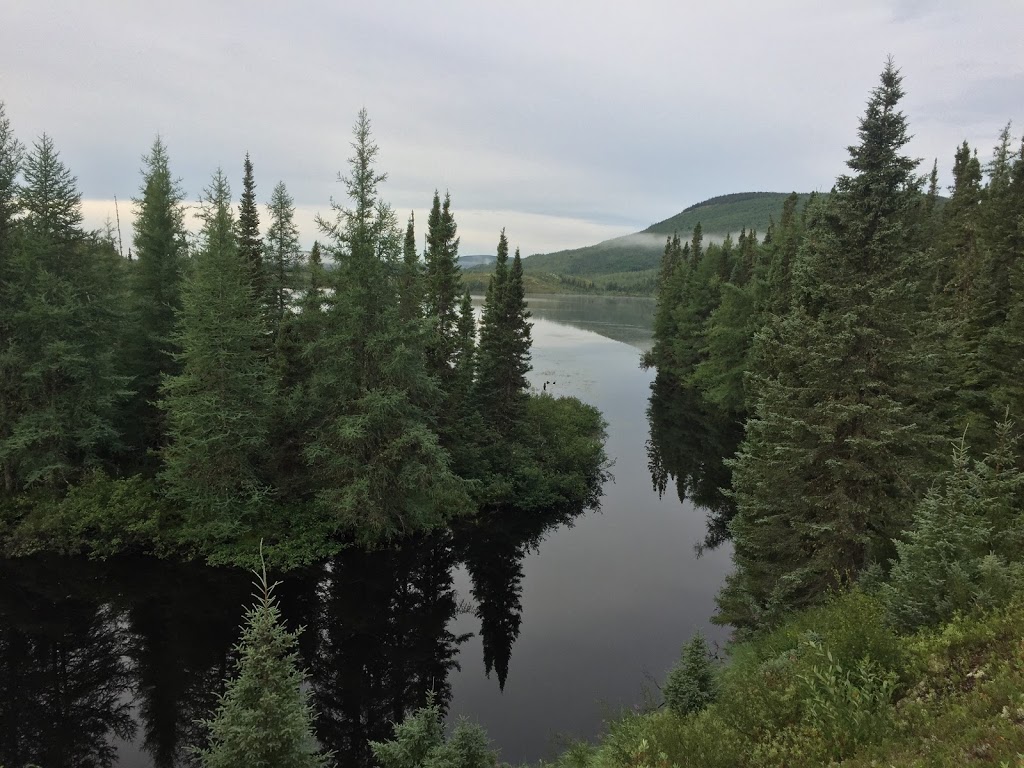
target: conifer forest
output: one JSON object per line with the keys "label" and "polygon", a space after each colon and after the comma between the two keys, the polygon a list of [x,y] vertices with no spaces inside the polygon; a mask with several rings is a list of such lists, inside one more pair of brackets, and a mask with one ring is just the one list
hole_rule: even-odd
{"label": "conifer forest", "polygon": [[[426,222],[392,209],[385,198],[387,175],[365,108],[355,117],[348,162],[311,250],[301,248],[293,198],[284,182],[258,180],[258,160],[240,151],[241,178],[214,170],[199,204],[199,230],[190,230],[170,146],[157,137],[142,162],[133,236],[85,229],[76,178],[47,134],[27,140],[0,105],[0,569],[69,567],[96,594],[75,597],[72,631],[104,682],[82,713],[59,720],[15,681],[18,664],[0,662],[0,766],[119,765],[110,734],[147,752],[153,765],[373,765],[388,768],[489,768],[519,753],[472,720],[450,718],[463,613],[478,618],[485,673],[504,694],[523,615],[525,559],[553,530],[598,509],[616,470],[609,416],[549,380],[531,379],[541,303],[529,308],[523,258],[500,230],[483,295],[471,297],[459,263],[458,191],[434,191]],[[700,540],[671,543],[680,558],[731,557],[716,590],[710,628],[671,640],[681,651],[671,670],[651,670],[645,702],[606,715],[598,737],[565,738],[539,764],[564,768],[1024,765],[1024,142],[1007,123],[993,149],[962,142],[933,164],[908,155],[912,132],[901,71],[888,59],[851,134],[845,165],[829,191],[790,195],[763,231],[708,232],[700,225],[667,236],[657,275],[649,342],[633,367],[650,375],[643,421],[645,484],[703,518]],[[0,626],[0,653],[51,680],[50,654]],[[106,597],[102,564],[149,575],[117,597]],[[175,645],[175,632],[218,635],[221,655],[185,652]],[[158,618],[154,584],[177,582],[174,623]],[[87,723],[73,748],[53,748],[66,722]],[[136,734],[119,679],[131,677],[141,727]],[[464,568],[476,607],[465,607],[451,574]],[[217,592],[239,610],[227,619],[202,594]],[[627,571],[612,548],[591,553],[606,568]],[[225,582],[182,569],[215,565]],[[952,186],[939,185],[942,165],[951,168]],[[620,242],[614,269],[629,262]]]}

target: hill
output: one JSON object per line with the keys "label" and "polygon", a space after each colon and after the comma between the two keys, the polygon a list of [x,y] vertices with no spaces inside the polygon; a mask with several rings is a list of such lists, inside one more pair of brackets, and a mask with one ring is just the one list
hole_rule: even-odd
{"label": "hill", "polygon": [[[669,218],[652,225],[641,232],[605,241],[591,246],[545,254],[532,255],[524,260],[524,271],[547,272],[565,275],[592,276],[656,269],[665,245],[665,238],[675,232],[686,239],[699,221],[705,235],[712,238],[721,238],[728,234],[738,235],[743,228],[763,233],[773,217],[776,221],[780,218],[784,200],[790,193],[768,192],[747,192],[714,197],[696,204]],[[800,206],[809,195],[801,194]]]}

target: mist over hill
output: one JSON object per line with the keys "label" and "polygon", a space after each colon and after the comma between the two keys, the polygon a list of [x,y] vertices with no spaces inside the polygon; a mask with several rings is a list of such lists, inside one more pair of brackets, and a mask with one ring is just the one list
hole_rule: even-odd
{"label": "mist over hill", "polygon": [[[653,224],[640,232],[607,240],[590,246],[525,257],[523,261],[528,290],[536,292],[605,292],[641,295],[654,294],[655,277],[667,237],[675,233],[688,240],[696,224],[701,224],[705,242],[720,241],[730,234],[735,237],[744,229],[763,234],[772,220],[778,221],[788,192],[745,192],[714,197],[690,206],[677,214]],[[468,269],[465,276],[472,291],[486,290],[487,271],[484,266]],[[798,207],[802,207],[810,193],[801,193]]]}

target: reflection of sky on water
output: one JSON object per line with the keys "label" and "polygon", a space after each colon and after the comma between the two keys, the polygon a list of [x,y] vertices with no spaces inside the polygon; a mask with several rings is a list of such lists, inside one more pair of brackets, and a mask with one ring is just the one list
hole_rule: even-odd
{"label": "reflection of sky on water", "polygon": [[[629,323],[612,323],[608,317],[635,314],[644,307],[635,303],[623,309],[607,297],[543,297],[542,301],[530,299],[533,316],[533,385],[538,389],[549,380],[548,393],[575,396],[600,408],[609,424],[607,450],[614,462],[600,512],[583,515],[572,528],[554,530],[524,562],[522,631],[513,648],[505,692],[499,692],[497,679],[484,679],[480,639],[476,636],[461,649],[462,672],[453,672],[452,715],[465,714],[481,722],[502,751],[502,759],[514,763],[550,755],[551,736],[557,732],[588,738],[596,735],[607,712],[640,703],[648,674],[661,682],[685,641],[699,628],[713,641],[725,640],[726,632],[707,623],[714,610],[713,597],[730,565],[728,547],[697,559],[692,548],[704,536],[704,513],[678,501],[672,491],[660,500],[652,489],[644,446],[648,436],[646,409],[654,372],[639,369],[640,348],[650,337],[650,325],[632,328],[636,347],[592,332],[597,326],[629,328]],[[455,632],[479,632],[479,621],[472,615],[462,615],[454,623]],[[470,598],[469,581],[461,568],[455,582],[460,595]]]}

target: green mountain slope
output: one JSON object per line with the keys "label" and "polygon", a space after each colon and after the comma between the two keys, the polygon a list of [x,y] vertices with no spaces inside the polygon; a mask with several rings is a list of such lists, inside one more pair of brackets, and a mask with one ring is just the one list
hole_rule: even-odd
{"label": "green mountain slope", "polygon": [[[525,272],[547,272],[565,275],[590,276],[655,269],[659,264],[666,237],[677,231],[682,238],[687,238],[699,221],[706,236],[724,236],[731,233],[734,237],[744,228],[764,233],[771,218],[780,219],[784,199],[791,193],[761,192],[750,192],[726,195],[709,199],[695,205],[638,233],[605,241],[591,246],[546,254],[534,254],[523,260]],[[802,194],[800,205],[806,200],[808,194]]]}

